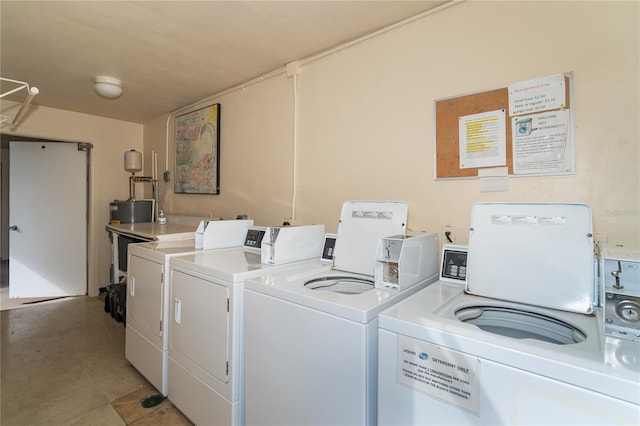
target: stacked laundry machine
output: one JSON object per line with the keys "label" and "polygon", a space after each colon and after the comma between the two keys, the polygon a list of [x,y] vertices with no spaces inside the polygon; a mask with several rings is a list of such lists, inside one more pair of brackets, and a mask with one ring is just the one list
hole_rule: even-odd
{"label": "stacked laundry machine", "polygon": [[[592,424],[607,425],[638,424],[640,417],[640,346],[635,339],[639,322],[635,296],[638,265],[627,257],[618,262],[610,251],[599,269],[606,279],[598,278],[594,250],[591,209],[583,204],[537,203],[484,203],[473,206],[467,257],[463,263],[460,255],[450,255],[442,261],[443,279],[381,313],[379,320],[378,397],[378,425],[414,424],[429,425],[454,424],[475,425],[498,424]],[[612,289],[622,276],[629,290]],[[460,266],[464,266],[464,277],[459,276]],[[599,302],[602,294],[606,308]]]}

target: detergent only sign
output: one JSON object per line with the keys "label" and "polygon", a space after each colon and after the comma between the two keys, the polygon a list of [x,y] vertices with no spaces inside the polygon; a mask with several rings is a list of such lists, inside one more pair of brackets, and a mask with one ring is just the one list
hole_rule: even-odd
{"label": "detergent only sign", "polygon": [[399,335],[398,372],[398,382],[471,411],[477,413],[477,380],[480,361],[476,358],[448,350],[420,341]]}

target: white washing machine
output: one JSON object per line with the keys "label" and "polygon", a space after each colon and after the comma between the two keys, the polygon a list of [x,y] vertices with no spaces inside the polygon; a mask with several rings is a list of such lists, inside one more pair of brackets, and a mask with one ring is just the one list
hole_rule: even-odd
{"label": "white washing machine", "polygon": [[[320,258],[324,241],[324,225],[314,225],[288,228],[268,228],[256,233],[249,233],[243,248],[212,250],[170,258],[170,326],[168,352],[168,397],[174,405],[197,425],[244,425],[243,392],[243,325],[243,286],[246,279],[262,275],[272,270],[291,268],[309,258]],[[331,265],[315,260],[308,260],[319,269],[329,269]],[[281,263],[263,263],[262,258],[269,262],[267,254],[280,259]],[[286,242],[285,246],[277,245],[277,241]]]}
{"label": "white washing machine", "polygon": [[[128,252],[127,308],[126,313],[127,326],[125,336],[125,357],[153,386],[166,396],[167,392],[168,323],[169,285],[168,273],[169,267],[169,259],[174,256],[182,255],[196,251],[194,239],[149,242],[129,245]],[[254,224],[252,220],[229,220],[211,222],[210,230],[211,248],[241,246],[249,226]]]}
{"label": "white washing machine", "polygon": [[[424,244],[422,252],[413,245],[409,251],[422,261],[421,279],[402,290],[374,287],[374,263],[380,237],[402,234],[406,227],[407,209],[406,203],[372,202],[347,202],[343,207],[337,234],[333,269],[319,273],[306,264],[293,270],[277,271],[245,282],[245,373],[246,425],[376,425],[377,316],[379,312],[436,280],[438,268],[438,243],[436,234],[423,235]],[[400,262],[394,272],[406,270]],[[403,238],[393,237],[390,243],[400,242]]]}
{"label": "white washing machine", "polygon": [[604,425],[637,424],[640,419],[640,347],[637,343],[604,336],[601,321],[602,310],[593,304],[595,291],[592,223],[590,207],[578,204],[478,204],[473,208],[465,286],[440,281],[383,312],[379,320],[379,367],[378,420],[380,425],[451,424],[477,425],[496,424],[597,424]]}

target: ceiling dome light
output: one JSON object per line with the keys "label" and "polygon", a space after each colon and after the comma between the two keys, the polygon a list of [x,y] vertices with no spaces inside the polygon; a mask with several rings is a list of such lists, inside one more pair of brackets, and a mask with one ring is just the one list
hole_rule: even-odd
{"label": "ceiling dome light", "polygon": [[112,99],[118,98],[122,93],[121,81],[115,78],[106,76],[99,76],[95,78],[95,84],[94,88],[96,92],[101,96],[105,98]]}

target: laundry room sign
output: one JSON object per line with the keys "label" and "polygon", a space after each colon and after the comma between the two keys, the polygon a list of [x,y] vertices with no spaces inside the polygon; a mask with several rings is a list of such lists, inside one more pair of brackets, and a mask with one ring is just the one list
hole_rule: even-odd
{"label": "laundry room sign", "polygon": [[398,382],[405,385],[473,412],[477,413],[477,381],[480,364],[478,358],[449,350],[421,341],[403,336],[398,336]]}

